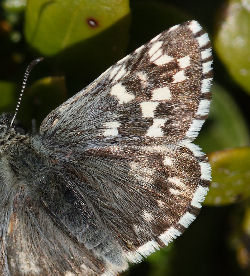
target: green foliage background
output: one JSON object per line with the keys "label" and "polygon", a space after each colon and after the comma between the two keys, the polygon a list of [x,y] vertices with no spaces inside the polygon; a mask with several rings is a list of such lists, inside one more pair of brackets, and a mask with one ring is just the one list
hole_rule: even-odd
{"label": "green foliage background", "polygon": [[171,245],[152,255],[141,264],[133,265],[124,275],[176,276],[185,275],[215,275],[250,275],[250,154],[249,139],[250,103],[250,0],[177,1],[169,0],[156,1],[100,0],[91,1],[87,0],[72,1],[66,0],[57,1],[47,0],[5,0],[0,2],[0,112],[14,110],[26,65],[33,59],[39,56],[46,57],[45,61],[37,66],[32,72],[18,117],[27,130],[31,129],[31,121],[34,117],[38,125],[45,116],[54,108],[88,84],[112,64],[162,31],[173,25],[192,19],[198,20],[208,32],[213,44],[215,82],[213,88],[213,101],[209,118],[196,142],[208,153],[212,169],[212,185],[200,215],[185,233]]}

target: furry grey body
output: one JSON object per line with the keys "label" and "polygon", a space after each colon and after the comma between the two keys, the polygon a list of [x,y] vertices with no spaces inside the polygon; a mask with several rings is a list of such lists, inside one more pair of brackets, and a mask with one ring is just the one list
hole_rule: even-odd
{"label": "furry grey body", "polygon": [[[60,244],[56,245],[48,233],[52,231],[56,235],[70,235],[69,241],[72,247],[77,243],[81,244],[88,250],[92,250],[95,254],[107,259],[118,266],[122,264],[121,255],[121,248],[114,240],[109,230],[103,225],[102,220],[97,213],[93,211],[95,208],[89,201],[88,196],[88,192],[82,193],[82,189],[86,189],[86,183],[80,181],[72,172],[81,169],[81,162],[74,163],[67,160],[64,155],[62,159],[59,154],[53,154],[49,152],[44,148],[41,136],[31,136],[18,134],[13,127],[7,131],[4,135],[0,135],[0,139],[2,146],[0,146],[1,157],[0,162],[0,182],[1,188],[0,195],[1,221],[2,257],[7,263],[3,266],[4,270],[0,272],[4,275],[15,275],[16,268],[22,266],[19,254],[21,254],[27,244],[20,244],[20,251],[16,254],[18,246],[15,242],[9,240],[18,229],[12,229],[13,220],[18,216],[17,227],[22,229],[28,241],[34,233],[42,233],[44,236],[36,240],[36,236],[33,237],[33,245],[37,250],[36,254],[42,258],[46,258],[47,270],[42,271],[38,268],[42,275],[57,275],[57,271],[64,268],[65,272],[72,270],[72,264],[68,265],[66,261],[62,265],[59,254],[63,254],[64,258],[70,257],[69,252],[64,252],[65,248],[64,239],[60,241]],[[48,222],[42,215],[37,213],[38,208],[43,208],[50,215],[50,221],[44,230],[44,224]],[[46,250],[54,252],[53,258],[48,258]],[[46,240],[46,247],[40,246],[41,238]],[[27,271],[23,270],[23,274],[32,273],[27,266]],[[4,113],[0,118],[0,122],[6,118]],[[80,260],[82,254],[77,253]],[[8,128],[8,121],[4,127]],[[36,269],[34,269],[34,276],[36,273]],[[77,264],[76,260],[71,260]]]}

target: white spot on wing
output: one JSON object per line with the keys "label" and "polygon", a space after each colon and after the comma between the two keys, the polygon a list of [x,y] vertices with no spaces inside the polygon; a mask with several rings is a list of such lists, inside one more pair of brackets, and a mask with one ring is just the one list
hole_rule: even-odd
{"label": "white spot on wing", "polygon": [[178,195],[182,193],[180,191],[176,189],[170,188],[169,190],[171,194],[176,195]]}
{"label": "white spot on wing", "polygon": [[186,77],[183,70],[182,70],[178,72],[173,76],[173,83],[176,83],[181,82],[187,79],[186,78]]}
{"label": "white spot on wing", "polygon": [[202,28],[198,22],[194,20],[192,21],[191,21],[189,25],[189,29],[194,33],[192,34],[195,34],[201,30],[202,30]]}
{"label": "white spot on wing", "polygon": [[154,42],[148,52],[149,56],[152,57],[161,47],[163,43],[162,41],[156,41],[155,44]]}
{"label": "white spot on wing", "polygon": [[202,64],[203,68],[203,74],[205,74],[212,70],[212,61],[208,61],[208,62]]}
{"label": "white spot on wing", "polygon": [[208,114],[210,105],[210,101],[205,99],[204,99],[200,101],[197,112],[196,111],[196,115],[204,116]]}
{"label": "white spot on wing", "polygon": [[122,67],[115,77],[114,80],[115,81],[119,80],[119,79],[124,77],[125,76],[127,72],[124,67]]}
{"label": "white spot on wing", "polygon": [[189,129],[186,134],[186,136],[190,138],[194,138],[197,137],[198,134],[204,122],[204,120],[195,120],[197,119],[193,120],[193,121]]}
{"label": "white spot on wing", "polygon": [[144,219],[148,222],[152,221],[153,219],[153,218],[152,214],[146,211],[144,211],[142,216],[143,216]]}
{"label": "white spot on wing", "polygon": [[118,129],[118,128],[120,125],[120,123],[116,121],[112,121],[114,122],[107,122],[104,124],[104,128],[105,126],[106,128],[103,134],[103,135],[107,137],[108,136],[117,136],[119,134]]}
{"label": "white spot on wing", "polygon": [[182,189],[186,189],[186,185],[177,177],[169,177],[167,180],[178,187]]}
{"label": "white spot on wing", "polygon": [[159,236],[159,239],[166,245],[167,245],[179,236],[181,235],[181,232],[174,228],[175,227],[170,227],[169,229]]}
{"label": "white spot on wing", "polygon": [[154,112],[157,107],[159,103],[157,102],[144,102],[140,103],[140,104],[142,112],[142,116],[145,117],[149,117],[153,118],[154,116]]}
{"label": "white spot on wing", "polygon": [[127,103],[133,100],[136,97],[132,94],[127,92],[125,87],[122,84],[118,83],[112,87],[110,93],[111,95],[116,96],[119,102],[119,104]]}
{"label": "white spot on wing", "polygon": [[165,55],[161,55],[158,59],[154,60],[154,64],[159,65],[159,66],[164,65],[172,61],[173,59],[174,61],[173,57],[169,56],[166,54]]}
{"label": "white spot on wing", "polygon": [[211,167],[209,163],[207,162],[200,162],[199,165],[200,163],[201,173],[201,179],[205,180],[209,180],[210,182],[211,178]]}
{"label": "white spot on wing", "polygon": [[170,157],[166,156],[165,155],[163,162],[164,165],[168,166],[172,166],[173,165],[173,161]]}
{"label": "white spot on wing", "polygon": [[207,79],[203,79],[201,85],[201,92],[203,93],[207,93],[211,90],[210,89],[212,78],[205,78]]}
{"label": "white spot on wing", "polygon": [[168,119],[154,119],[153,121],[153,125],[149,127],[148,132],[147,130],[146,136],[155,137],[163,137],[164,134],[161,128],[161,126],[162,128],[167,120]]}
{"label": "white spot on wing", "polygon": [[180,218],[179,223],[180,224],[186,228],[194,221],[196,217],[192,214],[188,212],[187,212]]}
{"label": "white spot on wing", "polygon": [[209,189],[207,187],[203,187],[200,185],[199,185],[196,190],[193,196],[193,198],[191,202],[191,205],[197,208],[201,208],[202,207],[201,203],[205,200],[205,196],[206,196]]}
{"label": "white spot on wing", "polygon": [[162,51],[160,48],[158,51],[154,53],[150,59],[150,61],[155,63],[155,59],[156,61],[161,55],[162,57]]}
{"label": "white spot on wing", "polygon": [[158,244],[154,241],[152,240],[141,246],[137,249],[137,252],[143,256],[145,256],[145,257],[149,255],[154,252],[160,248]]}
{"label": "white spot on wing", "polygon": [[203,50],[201,53],[201,58],[204,59],[205,59],[211,56],[212,52],[211,54],[212,51],[210,47],[209,49]]}
{"label": "white spot on wing", "polygon": [[200,157],[204,156],[204,154],[201,150],[199,146],[194,144],[188,140],[184,140],[180,142],[180,145],[185,147],[192,151],[195,157]]}
{"label": "white spot on wing", "polygon": [[208,35],[209,34],[205,33],[204,34],[198,37],[197,40],[199,44],[200,47],[202,47],[206,45],[209,41]]}
{"label": "white spot on wing", "polygon": [[185,57],[178,59],[178,61],[180,68],[184,69],[185,68],[189,66],[190,66],[190,57],[189,56],[185,56]]}
{"label": "white spot on wing", "polygon": [[166,85],[165,87],[157,88],[152,91],[152,100],[160,100],[158,101],[165,100],[170,100],[171,98],[171,94],[170,90]]}

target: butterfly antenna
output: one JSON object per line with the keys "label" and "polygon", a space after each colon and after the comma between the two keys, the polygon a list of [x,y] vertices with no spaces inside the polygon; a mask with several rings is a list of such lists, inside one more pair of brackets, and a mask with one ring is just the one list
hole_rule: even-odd
{"label": "butterfly antenna", "polygon": [[14,121],[17,115],[17,113],[19,109],[21,102],[24,91],[26,87],[27,82],[29,75],[33,68],[33,67],[44,59],[45,58],[41,57],[34,60],[27,66],[24,76],[21,90],[16,107],[15,112],[10,124],[10,127],[12,127]]}

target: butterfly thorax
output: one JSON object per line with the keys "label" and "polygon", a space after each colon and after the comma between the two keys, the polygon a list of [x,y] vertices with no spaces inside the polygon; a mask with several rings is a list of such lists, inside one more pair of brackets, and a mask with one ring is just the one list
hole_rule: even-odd
{"label": "butterfly thorax", "polygon": [[27,135],[21,134],[16,130],[15,126],[11,127],[10,126],[10,117],[5,113],[4,113],[0,115],[0,155],[4,154],[7,150],[8,152],[8,148],[18,143],[21,143],[26,141],[30,138]]}

